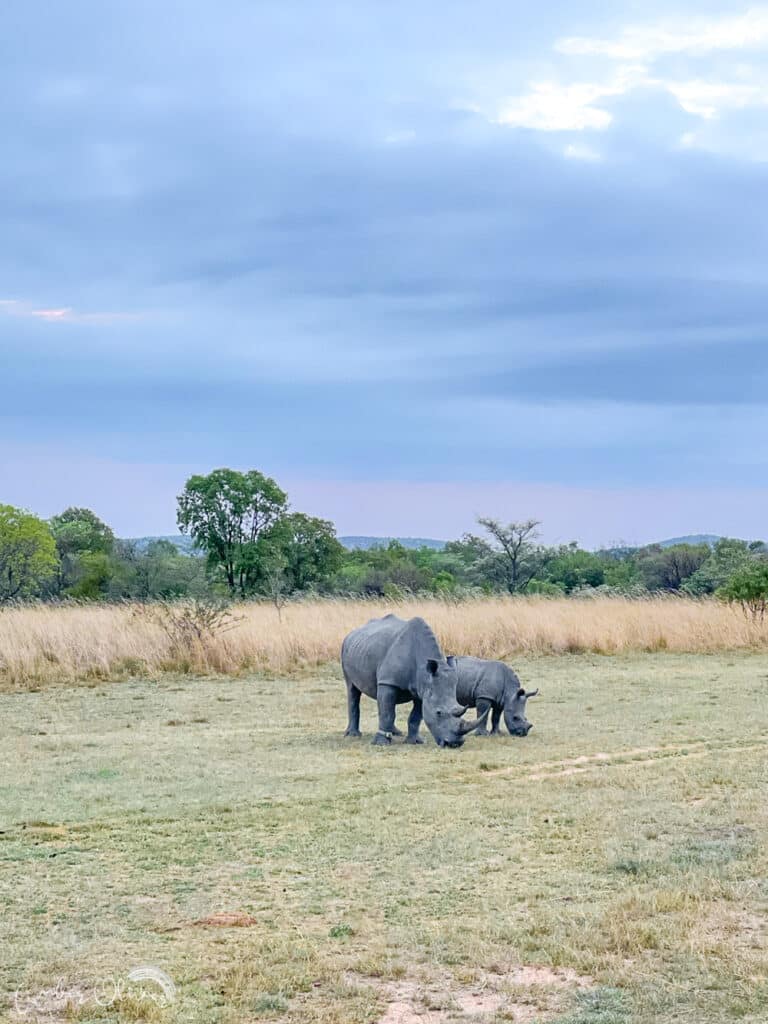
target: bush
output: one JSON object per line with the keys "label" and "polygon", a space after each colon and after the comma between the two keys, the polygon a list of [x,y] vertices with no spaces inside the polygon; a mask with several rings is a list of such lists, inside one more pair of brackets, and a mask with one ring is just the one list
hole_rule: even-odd
{"label": "bush", "polygon": [[718,596],[730,603],[738,603],[746,615],[756,621],[763,622],[768,605],[768,561],[756,561],[737,570],[727,583],[717,592]]}

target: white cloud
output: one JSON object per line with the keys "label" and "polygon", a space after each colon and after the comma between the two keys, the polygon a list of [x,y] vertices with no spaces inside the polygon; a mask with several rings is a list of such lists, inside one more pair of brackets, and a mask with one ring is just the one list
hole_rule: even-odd
{"label": "white cloud", "polygon": [[572,37],[558,40],[554,48],[564,54],[583,56],[603,56],[617,60],[635,60],[650,61],[667,54],[682,54],[701,55],[714,52],[741,49],[760,49],[768,45],[768,8],[756,7],[742,14],[709,19],[667,21],[645,26],[628,26],[615,38]]}
{"label": "white cloud", "polygon": [[551,81],[530,83],[528,92],[504,102],[497,113],[488,119],[500,125],[526,128],[547,132],[601,130],[608,128],[614,120],[611,110],[605,109],[603,101],[622,96],[642,88],[658,90],[670,94],[687,113],[706,119],[713,119],[725,112],[758,106],[768,106],[768,83],[711,81],[703,79],[677,80],[651,75],[644,66],[627,65],[618,67],[615,74],[603,81],[566,83]]}
{"label": "white cloud", "polygon": [[531,83],[530,92],[507,101],[494,119],[500,125],[529,128],[542,131],[580,131],[589,129],[598,130],[607,128],[612,121],[612,113],[595,104],[604,99],[624,94],[644,79],[645,69],[631,66],[619,69],[616,75],[604,82],[580,82],[565,84],[550,81]]}
{"label": "white cloud", "polygon": [[606,95],[599,87],[588,83],[578,83],[566,86],[551,82],[532,83],[532,92],[513,99],[499,112],[497,123],[515,127],[522,127],[545,131],[578,131],[588,129],[604,129],[611,123],[612,117],[610,113],[592,104]]}
{"label": "white cloud", "polygon": [[[530,82],[521,94],[505,99],[493,110],[486,105],[481,112],[490,121],[499,125],[548,132],[580,132],[605,130],[613,123],[614,115],[609,101],[641,89],[653,90],[670,95],[687,114],[710,121],[737,110],[768,106],[768,77],[757,68],[735,62],[719,79],[710,78],[697,67],[697,75],[672,77],[654,65],[664,56],[697,57],[713,52],[768,48],[768,7],[755,7],[742,14],[706,19],[661,22],[627,27],[611,38],[573,37],[556,41],[555,50],[567,57],[605,57],[614,62],[594,76],[567,77],[570,61],[561,77]],[[579,153],[578,147],[568,147],[564,155],[576,159],[590,159]],[[690,146],[690,142],[680,141],[681,146]]]}
{"label": "white cloud", "polygon": [[737,83],[714,82],[702,80],[680,81],[657,80],[659,85],[673,95],[681,107],[689,113],[708,119],[716,118],[722,111],[730,109],[741,109],[751,106],[768,104],[768,90],[762,86]]}

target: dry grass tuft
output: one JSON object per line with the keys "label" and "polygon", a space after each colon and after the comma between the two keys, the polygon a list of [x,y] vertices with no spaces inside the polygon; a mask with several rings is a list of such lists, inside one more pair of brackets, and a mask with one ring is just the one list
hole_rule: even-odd
{"label": "dry grass tuft", "polygon": [[152,606],[133,605],[43,606],[8,608],[0,611],[0,682],[7,688],[21,689],[43,684],[153,675],[166,671],[202,674],[236,674],[254,671],[284,675],[336,661],[344,634],[373,617],[393,611],[404,617],[423,615],[436,631],[445,651],[503,659],[518,655],[577,653],[613,654],[643,652],[705,653],[767,648],[768,623],[750,622],[740,611],[714,601],[667,598],[640,600],[609,598],[582,600],[501,597],[458,603],[435,600],[378,601],[324,600],[287,605],[279,617],[272,604],[253,603],[240,606],[224,627],[182,630],[164,625],[163,616],[179,613]]}

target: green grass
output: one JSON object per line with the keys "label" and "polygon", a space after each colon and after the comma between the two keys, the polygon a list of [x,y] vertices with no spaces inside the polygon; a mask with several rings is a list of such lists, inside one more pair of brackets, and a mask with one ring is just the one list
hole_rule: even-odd
{"label": "green grass", "polygon": [[[517,662],[522,679],[543,691],[528,710],[535,727],[527,739],[470,739],[461,751],[401,745],[373,749],[374,705],[364,702],[363,741],[343,740],[346,698],[333,669],[304,680],[194,680],[128,683],[0,696],[0,1019],[225,1024],[270,1020],[356,1024],[384,1020],[389,999],[432,1009],[421,1021],[555,1021],[559,1024],[694,1024],[768,1021],[768,849],[768,656],[553,657]],[[151,984],[125,981],[130,969],[154,964],[173,978],[178,992],[170,1005]],[[497,1004],[473,1017],[461,1001],[469,993],[497,992]],[[205,919],[227,912],[248,923],[223,927]]]}

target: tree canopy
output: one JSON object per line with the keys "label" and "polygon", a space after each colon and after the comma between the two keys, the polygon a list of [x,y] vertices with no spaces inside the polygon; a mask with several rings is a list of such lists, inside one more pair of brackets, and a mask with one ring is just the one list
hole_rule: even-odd
{"label": "tree canopy", "polygon": [[760,589],[768,568],[768,548],[764,542],[724,538],[697,544],[698,536],[636,548],[625,546],[589,552],[574,542],[555,546],[541,544],[537,519],[502,520],[485,516],[478,518],[479,534],[469,533],[441,547],[432,543],[418,547],[395,540],[349,550],[340,545],[333,522],[291,509],[286,494],[275,480],[256,470],[243,472],[222,468],[190,478],[178,499],[177,524],[192,545],[173,538],[144,538],[135,542],[116,539],[110,527],[88,508],[70,507],[46,523],[12,506],[0,506],[0,601],[30,597],[75,598],[80,600],[270,598],[279,610],[291,594],[314,593],[396,598],[412,594],[432,594],[453,600],[485,594],[527,594],[556,597],[595,594],[639,596],[660,591],[697,597],[716,595],[762,615]]}
{"label": "tree canopy", "polygon": [[35,515],[9,505],[0,505],[0,602],[37,596],[42,592],[46,584],[55,577],[59,562],[54,538],[48,525]]}
{"label": "tree canopy", "polygon": [[244,596],[256,586],[265,558],[265,537],[287,513],[288,504],[287,497],[274,480],[255,470],[244,473],[229,469],[217,469],[207,475],[196,475],[190,478],[178,500],[177,520],[180,530],[191,535],[196,545],[207,553],[209,568],[222,573],[230,592]]}

